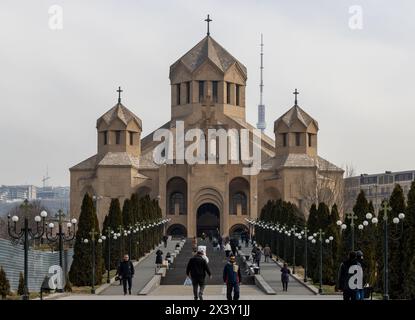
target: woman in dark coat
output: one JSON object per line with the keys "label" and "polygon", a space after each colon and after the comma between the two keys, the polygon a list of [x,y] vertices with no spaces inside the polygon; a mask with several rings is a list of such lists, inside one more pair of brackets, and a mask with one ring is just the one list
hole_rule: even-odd
{"label": "woman in dark coat", "polygon": [[289,279],[290,270],[289,269],[287,263],[284,263],[283,267],[281,269],[281,279],[283,287],[283,291],[287,291],[287,290]]}
{"label": "woman in dark coat", "polygon": [[163,262],[163,252],[159,249],[158,251],[157,249],[156,256],[156,262],[155,262],[158,268],[160,268]]}

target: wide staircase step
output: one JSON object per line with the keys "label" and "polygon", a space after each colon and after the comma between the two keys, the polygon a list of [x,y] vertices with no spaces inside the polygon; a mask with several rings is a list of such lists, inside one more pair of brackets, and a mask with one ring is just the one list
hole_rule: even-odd
{"label": "wide staircase step", "polygon": [[[177,257],[176,257],[172,266],[167,272],[166,276],[162,278],[161,285],[183,285],[186,278],[186,269],[189,259],[193,256],[192,245],[192,240],[188,239],[181,250]],[[212,274],[212,279],[206,278],[206,284],[219,285],[223,284],[223,270],[224,266],[227,262],[224,251],[216,251],[209,240],[202,240],[198,239],[198,245],[202,245],[206,246],[206,254],[209,259],[209,268]],[[244,283],[249,279],[244,279],[246,274],[242,273],[242,282]]]}

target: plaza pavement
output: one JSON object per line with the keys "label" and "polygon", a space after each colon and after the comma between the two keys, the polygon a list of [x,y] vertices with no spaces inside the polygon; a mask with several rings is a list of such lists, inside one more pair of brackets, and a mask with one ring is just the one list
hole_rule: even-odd
{"label": "plaza pavement", "polygon": [[[136,295],[154,275],[155,265],[155,254],[157,249],[152,252],[135,267],[136,275],[133,279],[133,295],[123,296],[122,287],[116,281],[98,295],[66,295],[58,297],[59,300],[193,300],[192,290],[191,286],[177,285],[163,285],[159,286],[148,295]],[[283,292],[280,280],[280,265],[273,261],[265,263],[262,256],[260,273],[266,282],[276,291],[277,295],[267,295],[256,286],[243,284],[240,289],[241,293],[240,300],[341,300],[341,295],[316,295],[295,279],[291,277],[288,288],[288,292]],[[204,300],[226,300],[226,288],[224,285],[212,284],[208,284],[205,290]],[[169,251],[174,253],[174,247],[178,241],[170,240],[166,249],[163,245],[158,246],[165,254]],[[243,244],[242,251],[245,254],[249,254],[252,249],[251,245],[246,248]]]}
{"label": "plaza pavement", "polygon": [[[132,285],[132,295],[136,294],[143,289],[146,284],[151,280],[155,273],[155,268],[156,252],[159,248],[163,253],[163,259],[167,252],[174,253],[176,244],[181,240],[169,240],[167,244],[167,248],[164,248],[164,244],[161,244],[146,257],[135,266],[135,274],[133,278]],[[114,296],[119,295],[124,298],[122,285],[119,285],[119,281],[114,281],[109,287],[102,291],[99,295]]]}

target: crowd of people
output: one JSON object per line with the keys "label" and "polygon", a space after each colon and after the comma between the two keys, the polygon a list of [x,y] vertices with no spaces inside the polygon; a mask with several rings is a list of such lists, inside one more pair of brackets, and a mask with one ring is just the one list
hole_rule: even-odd
{"label": "crowd of people", "polygon": [[[223,281],[227,287],[226,294],[228,300],[238,300],[240,296],[241,271],[236,259],[241,249],[241,246],[238,239],[227,237],[223,239],[221,236],[215,237],[208,236],[214,251],[223,251],[226,261],[223,270]],[[364,264],[362,251],[359,250],[350,252],[347,259],[340,264],[336,289],[342,292],[344,300],[361,300],[365,299],[365,292],[363,274]],[[209,268],[209,259],[206,253],[206,246],[198,244],[197,237],[192,238],[192,245],[194,254],[190,259],[186,268],[187,283],[193,286],[194,300],[203,300],[203,294],[206,284],[206,276],[212,279],[212,274]],[[129,256],[125,254],[117,269],[116,278],[122,285],[124,295],[129,294],[131,295],[132,281],[135,272],[133,263],[130,261]],[[251,242],[253,246],[251,253],[253,264],[259,269],[262,257],[264,255],[264,262],[268,262],[272,256],[271,247],[267,243],[263,248],[256,244],[255,240],[246,235],[241,237],[242,244]],[[286,262],[280,269],[281,273],[281,278],[282,290],[287,292],[291,272]],[[168,252],[163,260],[164,253],[160,248],[156,252],[156,268],[160,268],[165,260],[171,265],[172,259],[170,252]],[[167,237],[163,237],[164,247],[167,248]],[[203,233],[200,239],[204,240],[208,237]],[[176,244],[176,249],[180,245]]]}

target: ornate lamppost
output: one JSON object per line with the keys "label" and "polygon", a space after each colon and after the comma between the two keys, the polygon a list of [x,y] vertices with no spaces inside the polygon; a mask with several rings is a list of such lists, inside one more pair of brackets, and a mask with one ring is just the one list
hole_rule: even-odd
{"label": "ornate lamppost", "polygon": [[106,234],[107,244],[108,249],[107,256],[107,283],[110,283],[110,278],[111,260],[111,239],[116,240],[117,240],[117,234],[115,234],[113,230],[109,227],[107,227],[106,231],[105,229]]}
{"label": "ornate lamppost", "polygon": [[[389,239],[388,228],[389,221],[388,218],[388,214],[392,209],[389,204],[388,201],[384,200],[381,206],[381,212],[383,211],[384,239],[384,254],[383,258],[384,262],[384,273],[383,277],[384,283],[384,289],[383,300],[389,300],[389,271],[388,258],[389,250],[388,243]],[[405,217],[405,213],[398,213],[398,217],[394,217],[392,220],[396,227]],[[399,240],[403,233],[403,222],[401,225],[401,236],[394,238],[390,238],[394,241]]]}
{"label": "ornate lamppost", "polygon": [[[23,300],[29,300],[28,285],[28,260],[29,240],[29,236],[31,240],[41,239],[45,231],[45,219],[47,216],[47,212],[43,211],[33,219],[36,221],[36,230],[34,233],[29,226],[29,222],[27,214],[31,206],[26,198],[21,207],[24,211],[24,226],[18,232],[16,227],[19,217],[15,215],[12,217],[8,216],[8,233],[11,238],[17,240],[21,240],[23,237],[24,251],[24,289]],[[11,226],[10,220],[13,222]]]}
{"label": "ornate lamppost", "polygon": [[[96,233],[95,228],[92,228],[91,232],[89,232],[90,237],[91,235],[91,239],[92,257],[92,277],[91,290],[91,294],[95,294],[95,247],[96,243],[94,242],[102,243],[106,238],[105,236],[101,235],[97,232]],[[85,244],[89,244],[89,240],[85,238],[83,241]]]}
{"label": "ornate lamppost", "polygon": [[[49,231],[46,232],[46,238],[50,243],[54,243],[58,242],[59,252],[59,265],[63,271],[63,243],[72,241],[75,237],[76,231],[76,226],[77,220],[74,218],[66,224],[67,228],[67,235],[63,230],[63,224],[65,215],[62,210],[59,209],[57,214],[55,215],[55,219],[58,223],[58,232],[53,236],[54,223],[50,222],[48,225]],[[57,292],[63,292],[63,289],[57,289]],[[66,268],[65,270],[65,281],[66,279]]]}
{"label": "ornate lamppost", "polygon": [[303,236],[304,234],[305,245],[304,256],[305,260],[304,271],[304,282],[307,282],[307,278],[308,264],[308,255],[307,251],[308,247],[308,232],[309,230],[307,226],[305,226],[303,231],[302,232]]}
{"label": "ornate lamppost", "polygon": [[[322,276],[323,262],[322,264],[323,258],[323,237],[324,233],[320,227],[318,233],[314,233],[312,237],[310,235],[311,241],[314,245],[318,239],[319,243],[319,287],[318,291],[320,295],[322,292]],[[334,236],[330,236],[324,240],[326,244],[330,244],[330,242],[334,240]]]}

